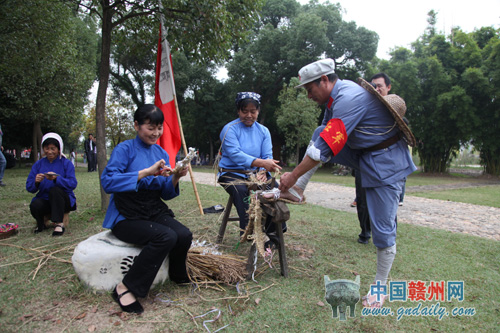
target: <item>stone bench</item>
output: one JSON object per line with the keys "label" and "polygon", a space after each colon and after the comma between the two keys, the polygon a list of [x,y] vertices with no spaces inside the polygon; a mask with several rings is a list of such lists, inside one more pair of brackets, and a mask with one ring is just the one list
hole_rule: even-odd
{"label": "stone bench", "polygon": [[[87,287],[97,290],[113,290],[116,285],[122,281],[123,277],[128,271],[132,264],[135,258],[141,251],[142,247],[120,241],[108,230],[90,237],[84,241],[80,242],[75,249],[72,259],[73,266],[77,275],[82,283]],[[168,256],[161,267],[153,283],[153,286],[168,279]]]}

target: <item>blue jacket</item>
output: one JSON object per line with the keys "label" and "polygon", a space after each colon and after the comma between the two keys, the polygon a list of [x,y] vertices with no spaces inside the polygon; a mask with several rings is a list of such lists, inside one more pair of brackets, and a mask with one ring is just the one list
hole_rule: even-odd
{"label": "blue jacket", "polygon": [[155,190],[161,190],[161,199],[168,200],[180,195],[178,186],[174,187],[172,181],[172,176],[168,177],[158,176],[160,177],[149,176],[138,181],[139,171],[149,167],[161,159],[164,159],[168,166],[169,157],[165,150],[158,145],[146,145],[138,136],[137,138],[125,141],[116,146],[113,150],[109,161],[101,176],[101,183],[106,193],[111,193],[110,201],[102,227],[111,229],[118,222],[125,219],[118,211],[115,204],[113,193],[121,192],[136,191],[140,189]]}
{"label": "blue jacket", "polygon": [[[222,142],[222,156],[218,166],[225,169],[248,170],[254,169],[250,166],[256,158],[268,159],[273,157],[272,152],[272,142],[269,130],[264,126],[256,122],[249,127],[241,123],[238,118],[225,125],[220,134],[220,138]],[[237,174],[245,177],[249,175]]]}
{"label": "blue jacket", "polygon": [[[54,185],[61,188],[69,195],[71,207],[74,207],[76,203],[76,198],[73,191],[77,186],[77,181],[75,175],[75,170],[73,164],[64,157],[57,157],[52,163],[45,157],[35,162],[28,176],[26,183],[26,190],[31,193],[36,193],[36,196],[32,200],[39,198],[49,201],[49,191]],[[55,181],[44,179],[37,188],[35,181],[37,173],[55,172],[59,175]]]}

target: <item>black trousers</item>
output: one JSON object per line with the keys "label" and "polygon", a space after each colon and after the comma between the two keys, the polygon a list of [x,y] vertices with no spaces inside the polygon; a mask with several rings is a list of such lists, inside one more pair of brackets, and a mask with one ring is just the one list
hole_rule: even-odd
{"label": "black trousers", "polygon": [[151,220],[132,220],[128,219],[118,222],[112,229],[113,234],[119,239],[125,242],[143,246],[143,249],[137,257],[122,281],[127,288],[137,297],[145,297],[147,294],[166,256],[169,255],[169,278],[176,282],[183,282],[188,280],[186,264],[187,254],[192,242],[192,234],[190,230],[172,217],[166,214],[160,214]]}
{"label": "black trousers", "polygon": [[371,238],[371,233],[370,218],[367,206],[366,195],[366,191],[361,185],[361,177],[359,171],[355,171],[356,202],[357,201],[356,205],[358,218],[360,224],[361,232],[358,237],[363,240],[367,240]]}
{"label": "black trousers", "polygon": [[[249,207],[249,200],[246,198],[249,196],[249,192],[248,187],[244,184],[237,184],[237,183],[245,180],[246,179],[232,173],[226,173],[218,178],[218,182],[222,184],[227,193],[231,195],[233,199],[233,203],[236,208],[239,217],[240,235],[242,235],[245,229],[248,224],[249,217],[247,212]],[[272,221],[272,216],[268,216],[266,220],[265,227],[265,232],[268,234],[272,233],[276,231],[275,225]],[[283,223],[283,231],[286,231],[286,223]],[[274,187],[278,187],[279,185],[275,183]],[[236,182],[236,184],[230,184],[234,182]],[[268,179],[270,178],[268,175]]]}
{"label": "black trousers", "polygon": [[87,156],[88,172],[94,171],[95,170],[96,162],[96,154],[95,154],[92,152],[87,152],[86,154]]}
{"label": "black trousers", "polygon": [[49,201],[39,198],[37,198],[32,201],[30,205],[30,209],[31,215],[37,220],[37,225],[40,229],[44,227],[44,216],[51,214],[51,221],[55,223],[62,223],[63,221],[64,214],[68,212],[72,209],[71,207],[69,195],[60,187],[54,186],[49,191]]}

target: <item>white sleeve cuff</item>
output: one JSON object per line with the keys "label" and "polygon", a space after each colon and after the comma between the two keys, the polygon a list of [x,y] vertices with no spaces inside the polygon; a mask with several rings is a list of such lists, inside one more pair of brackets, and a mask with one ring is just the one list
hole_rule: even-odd
{"label": "white sleeve cuff", "polygon": [[307,148],[306,155],[308,156],[315,161],[321,161],[321,153],[320,149],[316,148],[317,147],[313,144]]}

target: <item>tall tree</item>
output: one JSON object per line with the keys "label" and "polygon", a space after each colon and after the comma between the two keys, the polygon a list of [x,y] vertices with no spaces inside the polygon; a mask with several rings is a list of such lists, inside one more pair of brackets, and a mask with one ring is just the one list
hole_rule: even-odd
{"label": "tall tree", "polygon": [[407,117],[418,141],[417,151],[424,172],[446,172],[452,159],[462,146],[472,143],[480,152],[481,160],[488,173],[496,174],[500,171],[498,155],[500,151],[500,142],[495,135],[500,127],[497,101],[499,81],[495,81],[500,67],[495,55],[495,44],[499,42],[498,31],[492,28],[483,28],[472,33],[466,33],[457,27],[453,28],[449,36],[445,36],[435,28],[435,11],[430,11],[428,20],[429,26],[424,34],[412,44],[414,52],[401,48],[394,50],[390,62],[380,62],[380,70],[387,72],[393,79],[393,90],[405,99],[408,107]]}
{"label": "tall tree", "polygon": [[233,101],[235,95],[232,88],[229,84],[218,81],[215,76],[216,68],[214,64],[203,65],[190,62],[184,54],[175,53],[173,61],[175,62],[176,78],[176,90],[185,92],[179,102],[179,108],[181,112],[183,128],[187,145],[194,146],[199,149],[200,153],[209,154],[211,160],[213,160],[219,138],[219,133],[224,124],[236,117],[236,112]]}
{"label": "tall tree", "polygon": [[472,142],[478,151],[479,149],[481,162],[486,172],[492,175],[500,176],[500,141],[499,139],[500,127],[500,28],[483,47],[482,54],[484,61],[480,69],[471,69],[466,71],[462,78],[465,88],[468,92],[474,98],[474,102],[478,104],[476,110],[479,120],[474,129],[474,133]]}
{"label": "tall tree", "polygon": [[2,118],[9,118],[31,126],[33,134],[32,138],[33,156],[37,157],[43,131],[57,131],[64,138],[70,133],[72,124],[80,117],[90,88],[95,77],[95,49],[97,40],[91,20],[84,21],[66,6],[61,3],[47,0],[27,1],[12,0],[0,2],[0,76],[0,106]]}
{"label": "tall tree", "polygon": [[[261,7],[261,1],[249,0],[209,0],[201,2],[193,2],[181,0],[140,0],[132,2],[123,0],[74,0],[72,1],[89,13],[97,15],[101,21],[101,56],[99,68],[99,83],[96,100],[97,150],[98,169],[101,174],[107,163],[105,144],[106,139],[105,122],[106,93],[108,86],[110,70],[110,60],[113,30],[122,28],[125,22],[142,17],[150,17],[152,26],[159,26],[156,15],[159,10],[158,1],[163,1],[163,13],[167,21],[166,25],[169,29],[169,40],[172,47],[181,49],[195,59],[202,59],[206,58],[216,61],[220,61],[229,55],[229,47],[234,40],[239,38],[247,33],[247,29],[253,24],[253,14]],[[108,196],[101,187],[101,209],[106,210],[108,203]]]}
{"label": "tall tree", "polygon": [[279,130],[285,135],[287,146],[291,148],[295,148],[295,164],[298,165],[301,157],[300,148],[309,143],[310,135],[317,127],[318,117],[321,112],[316,103],[308,98],[305,90],[295,88],[299,83],[298,78],[292,78],[288,85],[284,85],[282,90],[279,95],[280,106],[276,112],[276,119]]}
{"label": "tall tree", "polygon": [[358,78],[356,72],[364,70],[366,65],[375,55],[378,38],[374,32],[358,27],[354,23],[342,21],[341,6],[328,3],[320,4],[316,1],[304,6],[298,7],[296,1],[287,0],[285,6],[281,5],[281,0],[268,0],[263,9],[261,19],[255,29],[250,42],[236,44],[234,56],[227,65],[229,80],[235,88],[241,91],[254,91],[262,95],[262,101],[261,122],[267,126],[273,134],[273,141],[275,146],[279,146],[283,141],[283,137],[276,135],[278,130],[274,113],[279,106],[278,95],[284,84],[288,83],[292,77],[296,77],[299,69],[303,66],[324,56],[333,57],[337,66],[336,71],[341,73],[342,78]]}

